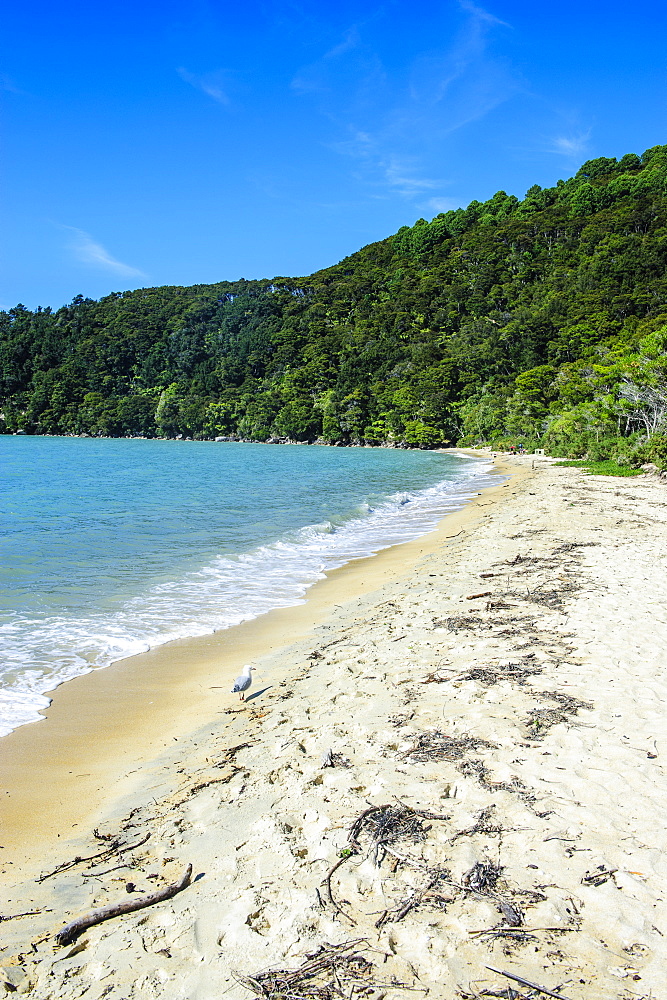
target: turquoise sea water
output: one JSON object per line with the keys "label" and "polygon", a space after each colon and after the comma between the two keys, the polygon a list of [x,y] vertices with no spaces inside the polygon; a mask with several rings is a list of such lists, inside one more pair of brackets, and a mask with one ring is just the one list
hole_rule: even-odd
{"label": "turquoise sea water", "polygon": [[448,454],[397,450],[174,441],[112,440],[0,436],[0,512],[0,735],[39,717],[38,711],[49,703],[44,693],[73,676],[178,637],[206,634],[256,616],[272,608],[300,603],[307,588],[328,570],[392,544],[420,536],[491,480],[486,461]]}

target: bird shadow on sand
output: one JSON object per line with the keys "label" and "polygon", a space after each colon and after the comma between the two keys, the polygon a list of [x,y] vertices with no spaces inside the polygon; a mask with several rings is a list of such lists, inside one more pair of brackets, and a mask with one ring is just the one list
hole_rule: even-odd
{"label": "bird shadow on sand", "polygon": [[246,697],[245,702],[247,703],[257,698],[271,688],[274,685],[268,685],[261,689]]}

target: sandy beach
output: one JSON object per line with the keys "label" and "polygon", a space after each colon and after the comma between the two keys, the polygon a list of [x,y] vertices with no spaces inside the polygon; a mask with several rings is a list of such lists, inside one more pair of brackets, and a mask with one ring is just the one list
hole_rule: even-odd
{"label": "sandy beach", "polygon": [[[427,536],[343,568],[312,588],[306,603],[206,638],[171,644],[72,681],[57,691],[45,722],[26,726],[0,741],[1,985],[37,998],[244,1000],[253,997],[537,997],[529,983],[571,1000],[661,998],[667,986],[667,862],[664,817],[667,614],[667,490],[664,478],[597,478],[523,455],[503,460],[509,481],[485,492]],[[171,898],[100,923],[61,947],[54,936],[69,920],[100,907],[131,901],[177,882],[192,864],[192,882]],[[245,661],[258,669],[245,704],[228,691]]]}

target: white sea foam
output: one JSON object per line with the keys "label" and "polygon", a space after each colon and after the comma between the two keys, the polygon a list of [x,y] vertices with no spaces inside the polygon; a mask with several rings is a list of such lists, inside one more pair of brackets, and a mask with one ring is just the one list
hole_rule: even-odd
{"label": "white sea foam", "polygon": [[475,461],[456,478],[422,490],[395,494],[374,508],[365,503],[340,523],[329,522],[304,526],[274,542],[235,556],[219,556],[195,571],[155,586],[140,596],[127,600],[120,609],[74,616],[19,617],[0,629],[2,656],[2,686],[0,690],[0,736],[21,725],[42,718],[39,712],[50,704],[46,693],[73,677],[178,638],[203,635],[238,624],[275,608],[301,603],[308,588],[328,572],[356,558],[368,557],[391,545],[416,538],[434,528],[447,513],[459,508],[482,486],[490,485],[489,466]]}

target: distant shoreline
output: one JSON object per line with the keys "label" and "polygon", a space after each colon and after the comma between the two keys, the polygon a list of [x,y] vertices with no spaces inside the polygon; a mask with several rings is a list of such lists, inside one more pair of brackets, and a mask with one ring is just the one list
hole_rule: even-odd
{"label": "distant shoreline", "polygon": [[150,437],[138,435],[114,436],[83,434],[68,434],[30,433],[23,431],[0,433],[0,437],[24,437],[101,440],[130,440],[230,444],[257,444],[303,446],[316,446],[338,448],[382,448],[404,450],[437,452],[442,451],[466,451],[465,447],[450,446],[423,446],[404,442],[326,441],[322,439],[303,440],[272,438],[264,440],[227,436],[192,438],[179,435],[174,437],[158,436]]}

